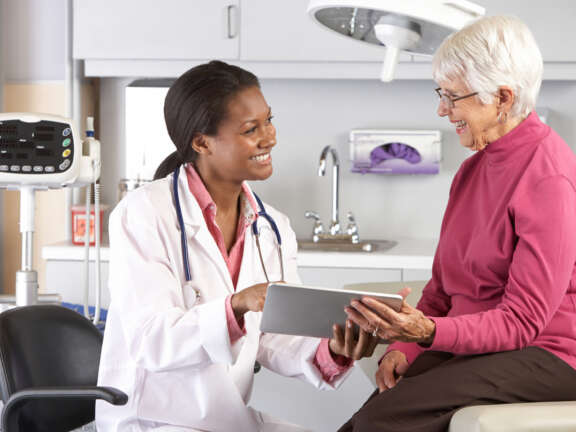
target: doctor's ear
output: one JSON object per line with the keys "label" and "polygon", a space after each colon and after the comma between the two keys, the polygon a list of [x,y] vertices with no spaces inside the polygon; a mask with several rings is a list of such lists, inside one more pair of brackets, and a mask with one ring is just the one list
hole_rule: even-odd
{"label": "doctor's ear", "polygon": [[192,149],[197,153],[201,155],[208,155],[212,153],[211,146],[210,137],[201,134],[197,134],[192,140],[191,145]]}

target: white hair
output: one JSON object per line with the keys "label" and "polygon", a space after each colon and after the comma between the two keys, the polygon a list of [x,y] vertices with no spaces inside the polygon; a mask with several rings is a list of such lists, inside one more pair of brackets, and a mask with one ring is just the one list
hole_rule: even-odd
{"label": "white hair", "polygon": [[509,86],[514,91],[515,99],[510,112],[511,116],[526,116],[534,109],[541,84],[543,64],[541,53],[531,32],[519,18],[508,16],[491,16],[479,19],[446,38],[436,52],[433,59],[433,78],[437,82],[462,78],[472,92],[478,92],[478,96],[482,103],[487,104],[492,103],[495,94],[500,86]]}

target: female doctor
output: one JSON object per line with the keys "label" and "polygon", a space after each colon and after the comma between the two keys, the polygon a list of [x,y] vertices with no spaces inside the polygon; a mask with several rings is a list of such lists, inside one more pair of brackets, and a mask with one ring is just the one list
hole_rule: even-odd
{"label": "female doctor", "polygon": [[363,331],[354,339],[350,322],[344,330],[335,325],[333,338],[329,340],[260,333],[259,326],[268,281],[283,280],[298,283],[295,236],[286,217],[270,206],[262,204],[248,186],[245,180],[265,180],[272,174],[271,151],[277,141],[270,108],[261,93],[257,77],[242,69],[216,60],[193,68],[178,78],[166,95],[164,110],[168,132],[177,149],[158,168],[155,181],[129,194],[116,208],[110,218],[110,286],[111,301],[100,364],[99,385],[118,387],[129,395],[128,403],[121,407],[97,404],[97,426],[99,431],[212,431],[230,432],[301,431],[305,429],[273,419],[248,406],[253,380],[255,361],[280,374],[305,380],[322,389],[338,387],[353,360],[372,355],[377,339]]}

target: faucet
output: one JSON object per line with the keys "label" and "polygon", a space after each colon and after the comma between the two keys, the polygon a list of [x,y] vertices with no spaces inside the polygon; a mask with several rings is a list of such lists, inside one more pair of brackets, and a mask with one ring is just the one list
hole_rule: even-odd
{"label": "faucet", "polygon": [[339,159],[336,150],[329,145],[324,147],[321,153],[318,171],[318,176],[324,176],[326,169],[326,158],[329,152],[331,153],[333,165],[332,186],[332,214],[329,231],[332,236],[340,234],[340,227],[338,214],[339,208]]}
{"label": "faucet", "polygon": [[332,185],[332,213],[330,226],[328,232],[324,232],[324,227],[317,212],[309,211],[305,211],[305,217],[314,220],[313,234],[312,239],[313,243],[326,242],[349,242],[357,245],[360,241],[356,222],[352,212],[348,212],[347,216],[348,222],[345,232],[342,232],[340,225],[339,218],[339,159],[335,149],[329,145],[324,147],[321,153],[318,171],[318,176],[324,176],[326,171],[326,158],[330,152],[333,164]]}

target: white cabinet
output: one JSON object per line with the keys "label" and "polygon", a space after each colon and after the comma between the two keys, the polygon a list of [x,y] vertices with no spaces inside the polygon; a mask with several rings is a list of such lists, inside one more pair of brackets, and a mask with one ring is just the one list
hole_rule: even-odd
{"label": "white cabinet", "polygon": [[[44,293],[59,294],[63,302],[77,304],[83,304],[84,298],[84,294],[83,277],[85,269],[84,261],[79,260],[46,260],[45,286],[41,287]],[[101,304],[103,308],[108,308],[110,303],[110,296],[108,288],[108,283],[109,265],[108,261],[102,261],[100,265],[101,297]],[[95,281],[95,274],[96,268],[93,261],[91,261],[88,268],[89,298],[89,305],[93,306],[95,303],[96,292]]]}
{"label": "white cabinet", "polygon": [[485,7],[487,15],[514,15],[523,20],[530,28],[542,52],[545,62],[576,62],[576,50],[573,44],[576,39],[576,27],[573,20],[576,15],[576,2],[572,0],[527,1],[523,0],[476,0]]}
{"label": "white cabinet", "polygon": [[[334,432],[348,420],[362,405],[375,390],[375,386],[372,381],[360,367],[355,367],[349,376],[339,389],[332,391],[319,391],[311,385],[293,378],[288,378],[280,376],[263,368],[260,372],[255,375],[253,392],[250,402],[251,406],[272,416],[306,427],[309,431],[320,432]],[[375,364],[382,353],[380,350],[380,356],[374,359]]]}
{"label": "white cabinet", "polygon": [[[576,2],[571,0],[526,1],[522,0],[473,0],[477,3],[485,7],[487,16],[504,15],[510,15],[518,17],[526,23],[532,32],[541,51],[545,62],[576,62],[576,50],[573,46],[573,42],[576,38],[576,27],[573,22],[576,15]],[[431,62],[431,57],[413,56],[415,62]]]}
{"label": "white cabinet", "polygon": [[[350,40],[313,22],[307,12],[308,0],[271,1],[267,0],[168,0],[161,2],[153,0],[74,0],[74,58],[85,59],[85,76],[123,76],[176,77],[194,65],[213,59],[231,61],[254,72],[261,78],[328,78],[377,79],[386,49]],[[526,22],[532,30],[547,62],[544,79],[576,80],[576,50],[571,48],[571,42],[576,39],[576,29],[572,17],[576,15],[576,2],[572,0],[551,0],[544,2],[517,0],[474,0],[486,8],[488,15],[510,14],[518,16]],[[402,54],[396,75],[398,79],[431,79],[430,58]]]}
{"label": "white cabinet", "polygon": [[[238,40],[239,8],[239,0],[215,0],[205,1],[183,0],[165,0],[161,2],[154,0],[74,0],[74,57],[85,59],[168,59],[172,60],[185,59],[238,59],[239,44]],[[140,75],[145,75],[147,71],[141,71]]]}
{"label": "white cabinet", "polygon": [[[241,61],[306,61],[319,62],[323,61],[340,62],[382,62],[385,54],[385,48],[353,40],[322,27],[313,21],[307,13],[308,0],[273,1],[267,0],[246,0],[242,2],[241,47]],[[402,55],[400,61],[411,61],[411,55]]]}
{"label": "white cabinet", "polygon": [[393,282],[402,280],[402,269],[396,269],[355,268],[337,267],[299,267],[299,274],[304,284],[315,286],[323,286],[339,288],[349,284],[372,282]]}
{"label": "white cabinet", "polygon": [[[307,13],[308,0],[294,0],[282,2],[262,0],[229,0],[192,1],[188,0],[168,0],[161,2],[150,0],[74,0],[74,57],[86,59],[157,59],[161,60],[228,59],[239,59],[243,61],[304,61],[381,62],[386,51],[382,48],[347,39],[314,23]],[[411,61],[411,56],[403,55],[400,61]]]}

